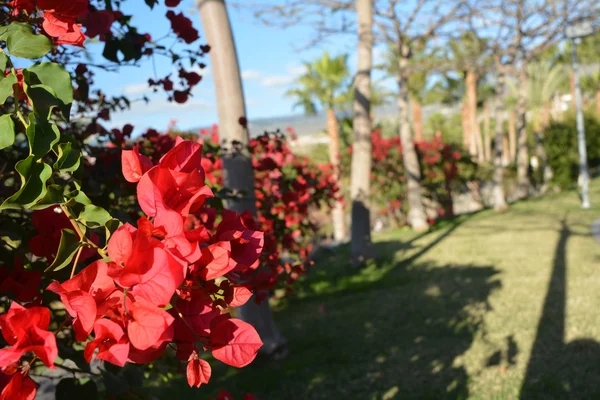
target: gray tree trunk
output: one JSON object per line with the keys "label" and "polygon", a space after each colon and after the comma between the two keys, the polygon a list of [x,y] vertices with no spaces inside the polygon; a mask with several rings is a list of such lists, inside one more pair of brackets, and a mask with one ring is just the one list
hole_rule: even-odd
{"label": "gray tree trunk", "polygon": [[354,118],[353,122],[354,138],[352,157],[351,178],[352,215],[351,234],[351,254],[354,265],[360,265],[371,256],[371,237],[369,201],[370,197],[370,178],[372,161],[371,122],[370,116],[372,55],[373,39],[372,27],[373,23],[372,6],[372,0],[357,0],[356,5],[358,24],[357,72],[354,83],[354,100],[353,104]]}
{"label": "gray tree trunk", "polygon": [[[223,159],[223,172],[224,186],[232,191],[245,194],[241,199],[227,202],[228,208],[238,212],[249,210],[256,218],[256,208],[254,198],[254,179],[251,157],[248,150],[249,135],[245,126],[239,122],[241,117],[245,118],[246,114],[243,90],[235,45],[226,7],[224,0],[196,0],[206,39],[211,48],[210,57],[217,101],[221,144],[224,150]],[[274,322],[268,301],[264,301],[258,306],[252,297],[244,306],[239,308],[239,317],[255,327],[264,344],[260,351],[264,354],[272,356],[284,354],[286,341],[278,330]]]}
{"label": "gray tree trunk", "polygon": [[517,194],[519,198],[525,198],[529,196],[530,183],[528,174],[529,160],[529,156],[527,142],[527,136],[526,125],[527,121],[526,117],[527,107],[527,77],[526,66],[522,66],[519,75],[519,85],[517,111],[517,181],[518,189]]}
{"label": "gray tree trunk", "polygon": [[[329,154],[330,162],[333,167],[333,172],[337,187],[341,190],[340,196],[343,193],[341,179],[340,163],[341,159],[340,148],[339,124],[335,112],[331,107],[327,111],[327,129],[329,140]],[[339,243],[345,241],[347,237],[345,218],[344,206],[342,202],[335,202],[332,211],[332,218],[333,232],[335,241]]]}
{"label": "gray tree trunk", "polygon": [[493,159],[494,165],[494,177],[493,181],[494,185],[493,189],[494,203],[494,209],[497,211],[505,211],[508,207],[505,198],[503,177],[504,173],[503,164],[503,151],[504,143],[503,120],[503,114],[504,90],[505,78],[503,73],[497,73],[496,96],[494,103],[495,109],[495,134]]}
{"label": "gray tree trunk", "polygon": [[404,167],[407,178],[407,197],[409,210],[408,215],[408,222],[415,231],[425,231],[429,228],[425,211],[422,199],[422,193],[420,167],[417,155],[411,135],[409,116],[409,105],[408,80],[405,72],[408,66],[408,61],[409,48],[402,48],[399,64],[400,68],[400,73],[397,79],[399,93],[398,94],[398,101],[400,125],[400,135]]}

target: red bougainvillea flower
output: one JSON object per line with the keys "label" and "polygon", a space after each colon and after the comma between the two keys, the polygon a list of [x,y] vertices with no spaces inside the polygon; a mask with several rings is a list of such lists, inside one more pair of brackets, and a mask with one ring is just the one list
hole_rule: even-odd
{"label": "red bougainvillea flower", "polygon": [[165,5],[168,7],[177,7],[181,1],[182,0],[165,0]]}
{"label": "red bougainvillea flower", "polygon": [[151,161],[145,156],[139,153],[139,145],[137,145],[131,150],[123,150],[121,159],[122,163],[122,171],[123,175],[128,182],[136,183],[140,180],[144,173],[148,171],[153,165]]}
{"label": "red bougainvillea flower", "polygon": [[49,285],[47,289],[60,295],[61,300],[70,316],[74,318],[73,325],[76,335],[76,339],[80,341],[85,341],[89,335],[98,317],[98,305],[108,297],[116,288],[114,282],[108,275],[108,267],[107,263],[100,261],[96,261],[84,269],[72,278],[62,283],[54,282]]}
{"label": "red bougainvillea flower", "polygon": [[169,252],[161,241],[167,234],[163,227],[155,228],[144,216],[138,222],[138,230],[128,224],[122,226],[111,236],[108,246],[108,253],[113,262],[109,264],[109,274],[120,287],[130,289],[131,293],[161,307],[168,304],[177,287],[183,282],[185,269],[183,263]]}
{"label": "red bougainvillea flower", "polygon": [[55,337],[53,333],[47,330],[50,322],[50,312],[47,308],[41,307],[34,307],[27,309],[14,302],[13,302],[8,312],[0,316],[0,328],[5,341],[13,347],[0,349],[0,369],[18,361],[24,353],[33,352],[47,367],[53,367],[54,361],[58,354]]}
{"label": "red bougainvillea flower", "polygon": [[130,346],[126,338],[122,327],[113,321],[106,319],[100,319],[94,323],[94,333],[95,339],[87,344],[84,351],[84,356],[87,362],[91,362],[95,349],[99,349],[96,358],[107,361],[118,366],[124,366],[128,358]]}
{"label": "red bougainvillea flower", "polygon": [[110,32],[112,24],[113,24],[119,14],[111,11],[105,10],[98,10],[100,11],[89,12],[79,19],[82,23],[82,24],[86,29],[85,33],[87,37],[93,38],[97,36],[103,37],[106,33]]}
{"label": "red bougainvillea flower", "polygon": [[4,386],[0,395],[0,400],[34,400],[37,391],[37,387],[34,381],[25,373],[15,369],[11,377],[4,375],[10,379],[5,386]]}
{"label": "red bougainvillea flower", "polygon": [[82,16],[88,12],[89,4],[89,0],[71,0],[67,1],[61,0],[37,0],[38,7],[45,11],[50,11],[63,18],[68,18],[75,19]]}
{"label": "red bougainvillea flower", "polygon": [[176,35],[182,39],[188,44],[190,44],[199,38],[199,34],[197,30],[192,26],[192,21],[181,13],[176,14],[170,9],[166,14],[167,18],[170,20],[172,29],[176,34]]}
{"label": "red bougainvillea flower", "polygon": [[7,5],[13,8],[12,16],[17,16],[21,11],[25,11],[29,14],[33,12],[34,10],[35,4],[35,0],[14,0],[12,1],[7,3]]}
{"label": "red bougainvillea flower", "polygon": [[191,387],[201,387],[199,385],[208,383],[211,375],[211,369],[210,364],[206,361],[199,358],[197,353],[193,352],[189,360],[186,373],[187,377],[188,383]]}
{"label": "red bougainvillea flower", "polygon": [[232,211],[224,210],[222,214],[223,218],[217,229],[215,237],[221,241],[226,241],[231,243],[231,262],[234,263],[234,268],[240,271],[248,268],[255,269],[258,265],[259,258],[263,248],[264,242],[264,233],[260,231],[254,224],[252,216],[248,211],[240,215]]}
{"label": "red bougainvillea flower", "polygon": [[140,180],[137,187],[138,202],[143,211],[149,216],[153,217],[161,210],[173,210],[184,216],[192,213],[204,204],[205,199],[214,196],[209,187],[204,184],[204,172],[201,166],[201,160],[202,144],[187,141],[183,141],[178,144],[161,159],[159,164],[149,170]]}
{"label": "red bougainvillea flower", "polygon": [[255,358],[259,349],[263,344],[258,334],[252,325],[238,319],[220,319],[211,327],[210,338],[210,342],[212,346],[212,355],[217,359],[231,366],[239,368],[243,367],[251,363]]}
{"label": "red bougainvillea flower", "polygon": [[55,38],[55,42],[59,45],[64,44],[69,45],[73,45],[82,47],[85,40],[85,36],[81,30],[81,24],[76,24],[75,19],[63,18],[60,15],[53,12],[45,12],[43,16],[44,20],[42,26],[47,34]]}
{"label": "red bougainvillea flower", "polygon": [[23,262],[19,257],[15,256],[12,271],[5,265],[0,266],[0,293],[12,293],[16,299],[22,302],[28,302],[33,300],[39,295],[39,287],[42,277],[40,271],[26,271],[24,268]]}
{"label": "red bougainvillea flower", "polygon": [[141,299],[139,299],[131,305],[129,312],[132,320],[127,327],[127,334],[132,345],[139,350],[146,350],[150,348],[155,347],[158,343],[171,341],[173,337],[173,326],[174,319],[169,313],[154,305]]}
{"label": "red bougainvillea flower", "polygon": [[[28,100],[28,98],[24,90],[23,84],[24,80],[23,74],[22,70],[24,69],[20,68],[16,70],[17,84],[13,84],[13,93],[17,93],[19,94],[18,98],[20,99],[18,100]],[[12,71],[9,69],[5,71],[5,76],[6,76],[10,75]]]}

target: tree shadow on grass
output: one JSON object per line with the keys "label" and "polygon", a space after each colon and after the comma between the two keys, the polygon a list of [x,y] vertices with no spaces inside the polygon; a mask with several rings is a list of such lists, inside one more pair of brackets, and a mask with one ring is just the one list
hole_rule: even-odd
{"label": "tree shadow on grass", "polygon": [[582,235],[573,231],[564,219],[555,252],[552,274],[528,364],[525,378],[521,390],[521,399],[600,399],[600,345],[596,340],[585,338],[576,340],[565,344],[565,335],[567,287],[567,244],[570,237],[574,235]]}
{"label": "tree shadow on grass", "polygon": [[501,286],[494,267],[479,265],[452,265],[440,266],[429,263],[422,263],[409,266],[399,265],[387,275],[410,275],[410,279],[398,280],[396,285],[380,289],[379,282],[373,282],[371,290],[364,290],[354,293],[347,292],[342,296],[326,296],[322,302],[297,302],[275,317],[290,343],[290,355],[285,361],[274,363],[260,359],[245,369],[232,372],[215,364],[213,387],[222,387],[239,394],[251,392],[261,399],[329,399],[333,398],[354,399],[463,399],[468,397],[468,375],[463,367],[455,364],[455,359],[469,349],[477,331],[481,328],[484,314],[489,310],[488,297]]}

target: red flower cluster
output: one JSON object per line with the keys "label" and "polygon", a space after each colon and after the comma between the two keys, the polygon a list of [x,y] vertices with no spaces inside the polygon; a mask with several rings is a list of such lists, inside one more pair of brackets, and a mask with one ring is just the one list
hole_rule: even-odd
{"label": "red flower cluster", "polygon": [[170,9],[166,14],[167,18],[170,20],[172,29],[176,34],[180,38],[186,42],[187,44],[191,44],[199,38],[199,34],[197,30],[193,27],[192,21],[181,13],[181,12],[177,14]]}
{"label": "red flower cluster", "polygon": [[87,14],[89,5],[88,0],[73,0],[69,1],[57,0],[37,0],[37,6],[44,11],[43,16],[44,20],[42,25],[45,32],[50,36],[54,37],[56,44],[64,44],[82,46],[85,39],[85,37],[81,29],[81,24],[77,23],[77,18]]}
{"label": "red flower cluster", "polygon": [[[215,223],[216,211],[205,206],[205,200],[213,196],[211,189],[204,184],[205,174],[201,166],[202,144],[177,139],[175,146],[155,165],[135,148],[122,153],[123,174],[129,182],[138,182],[137,189],[140,206],[146,215],[137,220],[137,227],[127,224],[120,226],[109,238],[105,259],[94,261],[66,282],[52,282],[47,289],[59,295],[72,322],[76,340],[85,342],[91,334],[94,338],[85,345],[84,357],[89,362],[95,357],[122,367],[126,362],[146,363],[157,359],[169,343],[175,347],[179,358],[188,362],[188,379],[191,386],[198,386],[210,379],[210,366],[197,355],[203,350],[210,350],[215,358],[235,367],[243,367],[254,359],[262,343],[254,328],[243,321],[231,318],[224,310],[244,304],[253,295],[247,279],[257,267],[264,243],[263,234],[255,228],[250,216],[224,211],[221,222]],[[50,311],[44,307],[25,308],[14,302],[9,311],[0,317],[0,327],[5,340],[11,347],[0,350],[0,366],[4,371],[19,360],[24,353],[32,352],[50,368],[57,354],[55,335],[47,330],[50,322]],[[34,213],[34,223],[40,234],[32,239],[31,245],[41,256],[51,260],[58,246],[57,232],[68,227],[69,219],[51,208]],[[2,268],[0,291],[13,291],[20,300],[29,301],[36,297],[40,278],[39,273],[25,271],[17,261],[11,273]],[[29,378],[16,372],[5,390],[29,384]]]}
{"label": "red flower cluster", "polygon": [[[399,137],[383,137],[380,130],[374,130],[371,135],[373,146],[373,165],[371,177],[372,181],[377,183],[373,188],[376,192],[373,197],[379,204],[381,214],[393,217],[399,225],[405,222],[404,213],[406,176],[402,167],[402,148]],[[425,190],[425,195],[438,204],[437,214],[441,217],[449,217],[453,216],[452,203],[452,193],[453,185],[458,173],[458,164],[463,159],[463,155],[451,145],[446,143],[439,137],[435,137],[432,141],[415,142],[415,146],[421,167],[422,184]]]}

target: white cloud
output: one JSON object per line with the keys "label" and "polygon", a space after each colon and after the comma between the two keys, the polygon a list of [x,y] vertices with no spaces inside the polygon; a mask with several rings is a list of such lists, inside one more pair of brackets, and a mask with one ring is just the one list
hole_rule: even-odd
{"label": "white cloud", "polygon": [[291,83],[294,79],[295,78],[289,75],[280,75],[278,76],[271,76],[263,78],[261,82],[261,85],[267,87],[271,87],[287,85]]}
{"label": "white cloud", "polygon": [[242,79],[247,80],[254,80],[259,79],[262,75],[260,71],[254,70],[245,70],[241,72],[241,75]]}
{"label": "white cloud", "polygon": [[138,95],[152,93],[153,89],[149,87],[148,83],[147,82],[143,82],[143,83],[132,84],[126,85],[123,89],[124,94],[129,95]]}
{"label": "white cloud", "polygon": [[261,86],[270,87],[285,86],[290,84],[298,77],[303,74],[306,70],[305,65],[293,64],[289,64],[287,67],[287,74],[283,75],[276,75],[264,77],[261,82]]}

